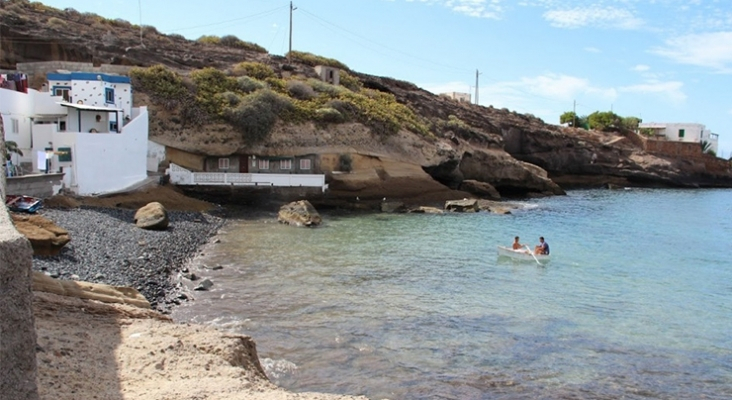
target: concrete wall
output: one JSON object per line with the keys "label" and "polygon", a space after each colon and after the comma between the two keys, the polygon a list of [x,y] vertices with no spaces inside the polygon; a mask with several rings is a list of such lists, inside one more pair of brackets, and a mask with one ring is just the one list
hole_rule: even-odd
{"label": "concrete wall", "polygon": [[62,181],[64,174],[38,174],[34,175],[29,175],[7,178],[7,194],[25,195],[42,198],[46,198],[54,195],[57,189],[61,187]]}
{"label": "concrete wall", "polygon": [[[0,173],[0,197],[3,201],[0,211],[0,281],[2,285],[0,292],[0,303],[2,307],[0,314],[0,397],[17,400],[39,400],[36,379],[37,375],[36,354],[36,336],[32,306],[33,301],[31,272],[32,262],[32,249],[27,239],[16,231],[4,205],[5,191],[5,173]],[[4,148],[4,134],[2,121],[0,121],[0,148]]]}

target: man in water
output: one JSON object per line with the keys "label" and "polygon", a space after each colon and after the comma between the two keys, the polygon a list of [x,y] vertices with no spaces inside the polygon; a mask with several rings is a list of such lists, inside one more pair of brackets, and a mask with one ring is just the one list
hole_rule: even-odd
{"label": "man in water", "polygon": [[525,247],[525,246],[520,243],[519,240],[519,236],[516,236],[513,244],[512,245],[513,250],[519,250]]}
{"label": "man in water", "polygon": [[539,238],[540,242],[540,244],[535,247],[535,249],[534,253],[538,255],[549,255],[550,253],[549,245],[545,241],[543,236]]}

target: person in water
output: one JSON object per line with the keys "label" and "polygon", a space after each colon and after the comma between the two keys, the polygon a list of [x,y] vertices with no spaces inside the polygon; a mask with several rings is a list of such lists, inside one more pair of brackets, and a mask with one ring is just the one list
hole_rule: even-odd
{"label": "person in water", "polygon": [[538,255],[549,255],[550,253],[549,245],[545,241],[544,237],[543,236],[539,238],[540,243],[535,248],[534,253]]}
{"label": "person in water", "polygon": [[512,245],[513,250],[519,250],[525,247],[524,245],[519,242],[519,236],[516,236],[514,241]]}

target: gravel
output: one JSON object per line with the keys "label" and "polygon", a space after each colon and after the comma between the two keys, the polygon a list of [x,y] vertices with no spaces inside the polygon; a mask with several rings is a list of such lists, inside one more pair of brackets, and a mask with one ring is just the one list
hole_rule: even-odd
{"label": "gravel", "polygon": [[172,304],[179,304],[180,286],[171,279],[171,275],[182,270],[189,259],[193,257],[199,248],[208,242],[223,224],[223,219],[212,215],[196,212],[168,211],[170,223],[168,229],[163,231],[150,231],[137,228],[132,221],[136,210],[83,207],[69,210],[45,209],[38,212],[69,232],[71,240],[58,255],[50,257],[33,257],[33,269],[60,279],[71,279],[112,285],[133,287],[142,293],[155,309],[168,313]]}

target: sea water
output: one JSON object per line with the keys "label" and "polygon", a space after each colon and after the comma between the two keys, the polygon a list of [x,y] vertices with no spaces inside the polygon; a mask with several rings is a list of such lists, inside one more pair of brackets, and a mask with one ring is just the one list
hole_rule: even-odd
{"label": "sea water", "polygon": [[[364,395],[376,399],[618,399],[732,399],[732,190],[666,190],[634,189],[571,191],[565,196],[527,201],[524,208],[509,215],[479,214],[325,214],[323,225],[313,230],[279,225],[272,218],[234,219],[222,230],[219,243],[207,249],[196,264],[223,265],[223,270],[199,272],[216,283],[211,292],[196,292],[196,300],[175,310],[174,319],[213,325],[255,338],[261,362],[273,382],[290,390]],[[551,260],[546,265],[497,257],[496,245],[510,245],[516,235],[533,247],[543,235],[551,247]]]}

